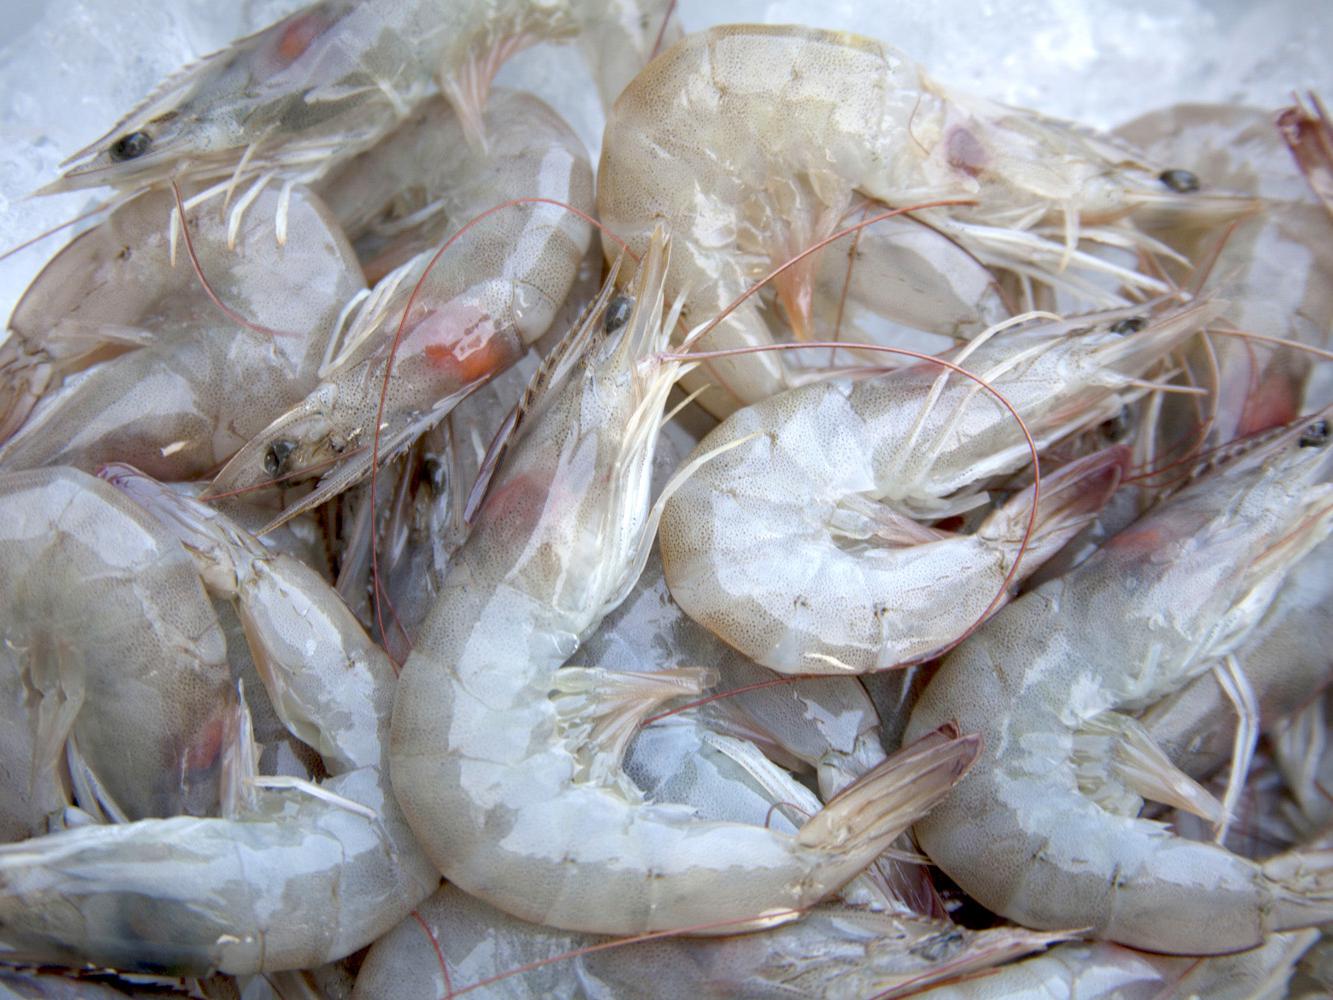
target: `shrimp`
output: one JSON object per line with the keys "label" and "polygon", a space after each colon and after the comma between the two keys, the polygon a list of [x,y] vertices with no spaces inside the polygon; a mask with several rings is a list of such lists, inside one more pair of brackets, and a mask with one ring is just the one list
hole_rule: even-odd
{"label": "shrimp", "polygon": [[631,588],[652,536],[648,499],[649,472],[663,404],[682,363],[651,356],[664,348],[680,308],[662,314],[668,240],[660,233],[651,243],[631,286],[632,308],[609,310],[614,275],[549,366],[550,377],[524,422],[527,431],[507,459],[400,676],[389,748],[394,790],[423,846],[451,882],[517,916],[564,928],[597,932],[652,930],[734,918],[754,927],[779,923],[836,889],[864,868],[900,831],[903,813],[922,810],[952,782],[975,750],[966,738],[944,740],[882,766],[790,836],[755,826],[700,821],[688,807],[644,803],[618,766],[625,735],[656,703],[698,690],[704,679],[691,669],[638,675],[560,667],[580,641]]}
{"label": "shrimp", "polygon": [[[321,382],[302,400],[251,438],[217,475],[212,486],[219,492],[247,488],[309,468],[323,472],[317,488],[285,511],[287,517],[333,497],[368,472],[372,459],[371,444],[395,331],[404,325],[383,405],[379,456],[386,459],[405,447],[478,386],[510,366],[548,329],[576,278],[590,239],[589,226],[581,219],[547,203],[508,207],[462,235],[450,258],[432,266],[436,253],[422,252],[384,278],[353,320],[342,356],[324,368]],[[533,97],[499,94],[485,114],[497,136],[485,153],[468,152],[451,178],[455,186],[446,201],[451,232],[459,232],[462,223],[512,198],[540,195],[589,212],[592,206],[592,170],[579,140],[557,116]],[[525,124],[523,129],[504,130],[512,118]]]}
{"label": "shrimp", "polygon": [[[1004,268],[1104,305],[1126,301],[1091,284],[1099,275],[1126,285],[1137,294],[1166,291],[1166,285],[1147,275],[1103,260],[1077,247],[1079,237],[1112,245],[1155,246],[1122,219],[1144,205],[1218,220],[1249,206],[1235,199],[1175,193],[1158,180],[1159,171],[1111,140],[1064,123],[947,90],[932,82],[910,59],[881,43],[852,35],[791,26],[723,26],[689,36],[653,62],[622,94],[608,119],[599,174],[598,209],[602,220],[639,252],[657,221],[669,222],[682,242],[667,279],[668,295],[689,288],[685,320],[690,326],[730,304],[759,275],[836,230],[859,197],[899,208],[938,200],[967,199],[976,205],[923,210],[915,215],[987,265]],[[710,394],[703,402],[721,415],[793,384],[778,355],[766,354],[709,362],[708,371],[731,395],[729,402]],[[699,343],[717,349],[769,343],[773,336],[756,303],[749,300]],[[778,279],[779,294],[796,334],[808,328],[814,263],[803,264]],[[953,332],[952,319],[939,332]]]}
{"label": "shrimp", "polygon": [[[439,884],[434,870],[413,839],[390,791],[382,758],[392,698],[392,668],[323,579],[292,559],[271,553],[215,510],[159,486],[125,467],[112,467],[106,473],[181,536],[213,592],[234,597],[271,700],[290,730],[318,750],[330,777],[317,786],[280,777],[261,778],[240,765],[221,818],[173,818],[71,830],[0,848],[0,945],[10,959],[62,964],[85,963],[185,975],[240,974],[305,968],[332,961],[363,947],[399,921]],[[249,753],[249,733],[242,730],[237,741],[241,758]]]}
{"label": "shrimp", "polygon": [[1080,567],[1015,601],[945,660],[914,708],[907,738],[949,721],[981,731],[984,762],[914,829],[929,857],[984,906],[1032,928],[1087,927],[1096,937],[1173,954],[1210,954],[1256,947],[1268,933],[1308,926],[1333,918],[1333,882],[1321,857],[1297,852],[1256,864],[1211,844],[1186,841],[1153,823],[1134,818],[1144,796],[1180,804],[1176,772],[1126,712],[1134,712],[1179,688],[1215,659],[1235,650],[1265,611],[1290,567],[1333,529],[1333,487],[1326,483],[1332,454],[1325,421],[1286,430],[1187,488],[1120,533]]}
{"label": "shrimp", "polygon": [[[1228,187],[1262,197],[1262,210],[1239,222],[1218,248],[1211,233],[1180,224],[1181,219],[1143,219],[1141,225],[1157,238],[1192,259],[1209,261],[1206,272],[1197,274],[1167,260],[1162,266],[1174,279],[1193,287],[1200,284],[1231,303],[1226,316],[1212,326],[1295,341],[1323,349],[1333,348],[1333,219],[1314,208],[1314,199],[1292,161],[1268,111],[1231,106],[1183,105],[1152,113],[1119,128],[1117,133],[1164,160],[1189,157],[1203,185]],[[1204,418],[1210,422],[1200,444],[1223,443],[1281,425],[1333,401],[1333,382],[1327,372],[1315,368],[1310,353],[1224,335],[1197,340],[1184,355],[1184,368],[1196,381],[1214,388],[1206,413],[1199,414],[1197,400],[1178,399],[1163,407],[1162,428],[1177,428],[1177,438],[1187,440]]]}
{"label": "shrimp", "polygon": [[0,835],[6,841],[47,831],[47,816],[63,807],[68,788],[62,765],[86,772],[85,786],[95,791],[97,801],[80,800],[84,811],[133,819],[210,811],[219,799],[219,748],[227,717],[231,681],[222,632],[189,558],[170,534],[108,485],[76,470],[61,468],[0,475],[0,516],[6,557],[0,560],[0,677],[5,707],[4,807]]}
{"label": "shrimp", "polygon": [[[451,101],[477,147],[486,143],[482,112],[492,77],[507,57],[539,41],[570,40],[586,29],[618,40],[627,51],[647,53],[661,23],[658,2],[643,5],[606,0],[560,0],[540,4],[523,0],[322,0],[173,74],[105,135],[67,159],[65,174],[40,191],[46,194],[102,185],[136,191],[174,178],[213,184],[217,193],[262,187],[277,177],[285,182],[313,182],[338,162],[375,145],[438,88]],[[638,65],[625,65],[623,53],[604,83],[610,93],[626,82],[616,74],[637,71]],[[234,207],[244,212],[247,196],[240,197]]]}
{"label": "shrimp", "polygon": [[[974,932],[943,921],[871,913],[840,906],[816,907],[800,922],[746,935],[714,939],[679,938],[644,941],[622,941],[558,931],[517,920],[447,885],[420,907],[417,919],[406,920],[372,947],[358,977],[352,1000],[440,996],[508,971],[504,968],[564,958],[491,983],[481,995],[512,1000],[589,996],[639,1000],[661,997],[744,997],[756,1000],[817,996],[837,1000],[905,995],[907,989],[986,967],[1043,947],[1056,937],[1010,928]],[[432,942],[438,942],[443,958],[437,958]],[[592,946],[587,955],[567,953]]]}
{"label": "shrimp", "polygon": [[1076,998],[1080,1000],[1163,1000],[1168,997],[1193,998],[1207,997],[1211,1000],[1282,1000],[1295,966],[1317,937],[1317,932],[1308,930],[1269,935],[1257,948],[1235,954],[1206,958],[1185,958],[1154,955],[1104,943],[1063,944],[1042,954],[957,983],[910,994],[923,1000],[1016,1000],[1036,996]]}
{"label": "shrimp", "polygon": [[[77,239],[43,272],[39,301],[15,314],[27,318],[41,302],[56,306],[54,336],[94,344],[134,338],[141,345],[103,361],[48,395],[24,425],[0,450],[0,464],[10,469],[69,463],[90,471],[104,461],[128,460],[163,478],[188,479],[212,470],[312,387],[340,310],[363,285],[352,250],[323,205],[305,188],[294,188],[285,195],[266,191],[256,203],[270,211],[281,200],[287,203],[289,243],[281,247],[253,220],[239,232],[236,251],[227,250],[226,225],[210,212],[199,215],[193,240],[202,270],[223,301],[266,331],[245,328],[221,313],[183,260],[172,267],[169,242],[146,226],[148,216],[164,210],[171,196],[152,192],[123,207],[105,225]],[[64,287],[58,296],[48,293],[54,282]],[[40,340],[32,353],[42,354],[46,343]]]}
{"label": "shrimp", "polygon": [[[1031,494],[1017,494],[970,535],[951,535],[917,525],[901,513],[942,515],[974,505],[979,478],[1016,471],[1029,459],[1022,430],[1010,414],[972,382],[926,363],[867,380],[816,382],[739,410],[700,444],[700,452],[737,445],[702,467],[668,502],[662,519],[661,544],[668,585],[682,609],[725,641],[770,669],[794,673],[867,672],[931,654],[959,637],[1000,593],[1029,520]],[[1207,311],[1195,306],[1160,318],[1149,327],[1125,335],[1122,313],[1043,323],[989,340],[957,358],[1009,399],[1042,446],[1111,415],[1140,391],[1134,376],[1199,327]],[[1046,484],[1034,537],[1020,569],[1030,572],[1064,544],[1110,496],[1129,457],[1122,448],[1073,464]]]}

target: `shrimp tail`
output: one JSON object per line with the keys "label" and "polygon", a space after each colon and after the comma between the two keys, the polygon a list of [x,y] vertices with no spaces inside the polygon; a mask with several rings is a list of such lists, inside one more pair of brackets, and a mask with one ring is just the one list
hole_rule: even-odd
{"label": "shrimp tail", "polygon": [[1311,106],[1307,108],[1303,102],[1280,112],[1276,120],[1277,128],[1312,190],[1319,198],[1329,212],[1333,215],[1333,127],[1327,111],[1318,95],[1312,91],[1307,95]]}
{"label": "shrimp tail", "polygon": [[843,856],[848,879],[861,870],[947,794],[973,765],[981,751],[981,738],[975,735],[960,736],[953,725],[944,725],[897,752],[830,800],[826,807],[806,822],[796,834],[800,845]]}
{"label": "shrimp tail", "polygon": [[978,530],[980,536],[1014,552],[1024,540],[1030,520],[1033,526],[1016,582],[1035,570],[1088,524],[1112,497],[1132,459],[1131,449],[1119,444],[1067,464],[1053,474],[1042,478],[1035,519],[1031,519],[1033,492],[1031,486],[1015,496],[988,517]]}

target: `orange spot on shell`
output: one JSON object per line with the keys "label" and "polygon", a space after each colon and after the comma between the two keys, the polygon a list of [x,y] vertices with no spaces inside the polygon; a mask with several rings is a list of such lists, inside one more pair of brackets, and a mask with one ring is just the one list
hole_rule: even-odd
{"label": "orange spot on shell", "polygon": [[277,42],[276,51],[280,59],[287,65],[294,62],[303,55],[314,41],[327,28],[327,19],[314,12],[296,18],[284,27]]}
{"label": "orange spot on shell", "polygon": [[514,360],[506,343],[500,337],[492,337],[479,344],[464,342],[442,343],[430,343],[424,346],[423,353],[428,362],[438,369],[455,374],[461,384],[469,383],[504,370]]}

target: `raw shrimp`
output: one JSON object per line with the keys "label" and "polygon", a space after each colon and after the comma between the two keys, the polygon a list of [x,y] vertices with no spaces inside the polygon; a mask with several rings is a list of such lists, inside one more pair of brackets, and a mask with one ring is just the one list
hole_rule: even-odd
{"label": "raw shrimp", "polygon": [[[796,673],[863,672],[882,669],[943,648],[975,623],[999,593],[1024,533],[1032,506],[1030,493],[1019,494],[990,516],[973,535],[951,535],[918,525],[903,513],[941,516],[976,504],[975,490],[984,477],[1014,472],[1030,458],[1020,425],[995,399],[964,377],[926,363],[860,381],[833,380],[790,390],[737,412],[701,443],[699,453],[737,445],[701,467],[666,504],[661,531],[662,558],[672,595],[687,613],[727,642],[770,669]],[[1199,327],[1208,312],[1191,306],[1126,335],[1122,313],[1043,323],[994,337],[955,359],[1010,400],[1041,446],[1108,418],[1141,391],[1134,377]],[[1113,492],[1128,456],[1121,448],[1073,465],[1045,484],[1034,536],[1019,571],[1031,571],[1068,540]]]}
{"label": "raw shrimp", "polygon": [[[132,338],[141,345],[100,363],[46,397],[19,433],[0,448],[0,464],[10,469],[60,463],[91,470],[104,461],[129,461],[162,478],[191,479],[213,469],[313,386],[335,323],[347,299],[364,286],[354,255],[330,214],[313,194],[299,186],[285,193],[265,191],[255,203],[269,212],[285,201],[289,241],[280,247],[257,216],[238,231],[235,250],[228,250],[226,225],[211,212],[198,214],[193,242],[206,277],[228,307],[268,330],[249,329],[232,321],[212,302],[183,258],[172,266],[168,241],[151,231],[150,216],[165,211],[171,195],[147,194],[125,206],[103,226],[79,238],[53,262],[31,309],[19,308],[24,319],[49,304],[55,311],[55,336],[95,344]],[[69,283],[59,296],[50,293],[52,282]]]}
{"label": "raw shrimp", "polygon": [[461,989],[519,966],[556,958],[576,949],[599,945],[610,946],[501,979],[474,995],[511,1000],[588,997],[603,1000],[647,1000],[664,997],[744,997],[748,1000],[785,1000],[801,996],[833,1000],[902,995],[897,991],[980,969],[1042,947],[1055,937],[1012,928],[972,932],[945,921],[870,913],[838,906],[816,907],[800,922],[756,933],[717,939],[680,938],[630,942],[558,931],[514,919],[448,885],[419,907],[420,921],[407,919],[373,946],[358,977],[353,1000],[445,996],[449,988],[431,940],[439,944],[453,989]]}
{"label": "raw shrimp", "polygon": [[[669,222],[681,243],[666,284],[668,295],[690,290],[685,319],[690,326],[721,311],[763,273],[836,230],[859,197],[901,208],[943,199],[971,199],[975,206],[921,211],[919,217],[983,262],[1071,290],[1100,305],[1125,301],[1091,283],[1100,274],[1142,292],[1166,290],[1157,279],[1102,260],[1076,247],[1080,237],[1128,247],[1152,243],[1119,220],[1145,205],[1218,219],[1238,211],[1237,200],[1173,192],[1158,179],[1159,171],[1111,140],[1065,123],[940,88],[906,57],[882,43],[852,35],[790,26],[722,26],[689,36],[650,64],[621,95],[608,119],[599,174],[598,207],[601,220],[639,252],[657,221]],[[777,354],[709,362],[708,371],[734,398],[703,398],[707,406],[723,410],[757,401],[791,384]],[[771,342],[770,329],[756,303],[750,300],[725,319],[700,345],[720,349]],[[808,327],[815,263],[807,260],[777,280],[778,295],[798,336]],[[948,300],[928,285],[921,298]]]}
{"label": "raw shrimp", "polygon": [[1297,962],[1315,940],[1318,932],[1308,930],[1268,935],[1261,946],[1236,954],[1205,958],[1154,955],[1105,943],[1061,945],[1042,954],[957,983],[910,994],[923,1000],[1024,1000],[1035,996],[1084,1000],[1165,1000],[1169,997],[1216,1000],[1281,1000],[1289,995],[1286,988]]}
{"label": "raw shrimp", "polygon": [[1325,421],[1285,431],[1187,488],[1118,535],[1072,573],[1044,585],[1003,610],[943,663],[913,710],[908,739],[948,721],[981,731],[984,762],[914,829],[929,857],[983,905],[1029,927],[1087,927],[1100,938],[1171,954],[1212,954],[1257,946],[1269,932],[1309,926],[1333,918],[1333,879],[1322,856],[1294,852],[1257,865],[1212,844],[1184,841],[1157,824],[1134,818],[1144,797],[1176,802],[1177,773],[1128,715],[1173,691],[1238,645],[1261,617],[1290,567],[1333,528],[1333,488],[1326,483],[1331,449]]}
{"label": "raw shrimp", "polygon": [[[222,818],[175,818],[72,830],[0,849],[0,946],[11,959],[199,975],[218,971],[235,974],[305,968],[342,958],[380,936],[437,886],[439,880],[408,828],[389,789],[382,759],[392,697],[392,667],[327,584],[300,563],[271,553],[216,512],[118,466],[108,471],[116,483],[147,503],[187,542],[212,590],[235,595],[269,698],[290,729],[319,750],[330,777],[319,785],[254,775],[238,764]],[[249,754],[250,733],[242,728],[233,749],[242,760]]]}
{"label": "raw shrimp", "polygon": [[[1313,693],[1327,684],[1333,638],[1333,617],[1328,610],[1333,601],[1333,542],[1326,541],[1303,558],[1290,573],[1265,614],[1233,656],[1256,698],[1259,717],[1250,721],[1258,731],[1269,731],[1277,721],[1308,704]],[[1230,758],[1237,727],[1225,723],[1237,710],[1212,673],[1199,676],[1177,692],[1146,709],[1139,721],[1173,762],[1192,777],[1203,781]]]}
{"label": "raw shrimp", "polygon": [[[370,470],[370,447],[391,347],[401,322],[403,330],[383,406],[379,457],[388,458],[445,416],[460,399],[514,362],[548,329],[572,285],[590,241],[589,225],[580,218],[551,204],[521,204],[499,211],[466,233],[434,267],[434,252],[424,251],[384,278],[353,320],[344,354],[323,370],[321,383],[301,402],[260,431],[218,474],[213,485],[218,492],[250,487],[309,468],[323,474],[316,490],[289,508],[287,514],[307,509],[338,493]],[[488,107],[485,120],[497,136],[484,153],[466,149],[456,131],[459,162],[446,203],[451,231],[494,206],[523,195],[551,198],[588,212],[592,211],[592,170],[579,140],[553,112],[531,96],[504,94]],[[523,129],[506,129],[512,118],[524,123]]]}
{"label": "raw shrimp", "polygon": [[698,691],[703,678],[696,669],[631,675],[560,667],[608,610],[618,604],[638,576],[651,535],[648,496],[649,471],[665,398],[681,363],[651,357],[664,348],[679,308],[663,317],[662,283],[667,263],[667,240],[660,233],[651,243],[632,285],[632,307],[609,310],[614,275],[550,367],[550,377],[455,562],[399,680],[390,750],[394,790],[428,853],[452,882],[510,913],[559,927],[596,932],[629,932],[732,919],[756,927],[783,922],[854,877],[898,834],[903,813],[922,810],[954,781],[975,750],[967,738],[948,740],[885,764],[818,813],[794,837],[743,824],[703,822],[688,807],[645,803],[619,767],[619,750],[636,722],[664,700]]}
{"label": "raw shrimp", "polygon": [[[1216,234],[1190,226],[1182,218],[1142,219],[1144,229],[1207,268],[1205,288],[1230,302],[1227,314],[1213,326],[1295,341],[1326,350],[1333,346],[1333,221],[1317,205],[1279,136],[1271,111],[1231,106],[1181,105],[1147,115],[1119,128],[1116,132],[1162,159],[1188,158],[1203,185],[1228,187],[1261,196],[1263,208],[1234,226],[1218,250]],[[1214,390],[1206,408],[1194,400],[1178,399],[1164,406],[1162,429],[1178,428],[1162,445],[1166,448],[1186,442],[1207,445],[1228,442],[1287,422],[1333,401],[1333,376],[1307,352],[1225,335],[1195,342],[1185,354],[1185,368],[1197,382]],[[1175,280],[1194,288],[1204,276],[1165,260],[1161,265]],[[1210,421],[1205,438],[1194,432],[1204,418]]]}
{"label": "raw shrimp", "polygon": [[67,754],[73,770],[83,770],[99,801],[80,803],[87,812],[133,819],[210,811],[218,804],[218,754],[227,716],[231,680],[220,626],[189,558],[169,533],[108,485],[73,469],[60,468],[0,475],[0,517],[5,555],[0,561],[0,671],[7,723],[3,728],[5,797],[0,835],[7,841],[47,831],[47,816],[64,805],[63,772]]}
{"label": "raw shrimp", "polygon": [[175,73],[101,138],[69,158],[64,176],[41,190],[44,194],[107,184],[133,191],[173,178],[195,182],[220,181],[216,190],[230,192],[253,182],[315,180],[336,163],[371,146],[405,119],[416,104],[436,91],[436,80],[472,133],[473,143],[484,144],[481,114],[492,77],[507,57],[542,40],[570,40],[586,29],[621,49],[605,75],[605,88],[612,97],[642,63],[628,54],[649,52],[662,22],[659,3],[638,4],[621,0],[556,0],[544,4],[521,0],[322,0]]}

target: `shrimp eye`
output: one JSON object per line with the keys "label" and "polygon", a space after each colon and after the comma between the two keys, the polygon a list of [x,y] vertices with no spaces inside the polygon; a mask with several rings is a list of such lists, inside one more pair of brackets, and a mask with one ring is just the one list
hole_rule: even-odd
{"label": "shrimp eye", "polygon": [[1327,443],[1329,434],[1329,427],[1327,419],[1320,419],[1307,427],[1297,442],[1299,447],[1320,447]]}
{"label": "shrimp eye", "polygon": [[265,455],[264,462],[265,471],[271,476],[275,476],[285,471],[287,461],[297,446],[297,442],[290,439],[277,439],[270,446]]}
{"label": "shrimp eye", "polygon": [[1198,176],[1187,170],[1175,168],[1163,171],[1159,176],[1159,180],[1167,187],[1176,193],[1190,193],[1198,190],[1200,186]]}
{"label": "shrimp eye", "polygon": [[1109,329],[1111,333],[1119,335],[1126,335],[1140,331],[1146,326],[1146,320],[1142,317],[1130,317],[1119,321],[1112,325]]}
{"label": "shrimp eye", "polygon": [[1099,430],[1105,439],[1113,443],[1117,443],[1124,440],[1129,434],[1131,426],[1127,408],[1122,408],[1119,414],[1105,421],[1100,425]]}
{"label": "shrimp eye", "polygon": [[606,333],[611,333],[623,326],[629,319],[633,309],[634,301],[632,297],[624,295],[618,295],[611,300],[607,308],[604,321],[604,328]]}
{"label": "shrimp eye", "polygon": [[116,162],[120,162],[135,159],[147,153],[151,144],[151,138],[147,133],[140,131],[135,131],[119,138],[111,146],[109,152],[110,158]]}

